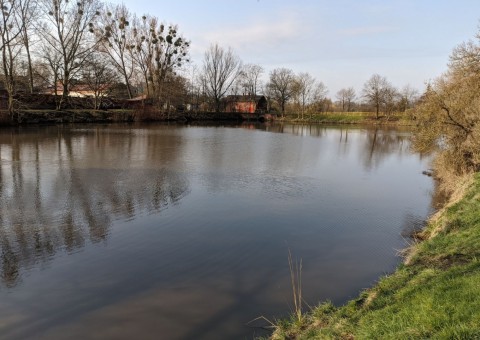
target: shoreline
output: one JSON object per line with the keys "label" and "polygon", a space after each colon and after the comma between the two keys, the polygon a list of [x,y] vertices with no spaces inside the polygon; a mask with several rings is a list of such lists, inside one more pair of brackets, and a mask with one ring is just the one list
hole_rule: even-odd
{"label": "shoreline", "polygon": [[9,117],[5,117],[5,112],[0,120],[0,126],[6,127],[10,127],[39,124],[55,124],[88,123],[121,123],[144,122],[178,122],[201,121],[242,121],[241,115],[237,113],[211,112],[194,112],[172,113],[140,112],[142,111],[127,109],[105,110],[73,109],[70,110],[26,110],[16,112],[16,122],[13,122]]}
{"label": "shoreline", "polygon": [[298,116],[294,118],[294,115],[287,115],[284,117],[277,118],[276,121],[294,124],[344,124],[348,125],[363,124],[368,125],[391,126],[415,126],[416,124],[415,120],[405,114],[395,114],[388,116],[381,116],[377,119],[373,112],[328,112],[319,114],[307,115],[303,118]]}
{"label": "shoreline", "polygon": [[[248,122],[257,122],[264,123],[266,121],[252,114],[252,118],[246,117],[240,113],[222,112],[188,112],[162,113],[128,109],[101,110],[79,109],[72,109],[70,110],[21,110],[16,113],[15,121],[14,123],[4,111],[0,115],[0,126],[9,127],[37,124],[103,123],[159,122],[178,122],[182,123],[196,121],[215,121],[222,122],[226,121],[237,122],[245,121]],[[317,114],[304,118],[295,117],[292,115],[266,120],[268,122],[296,124],[331,124],[354,125],[403,126],[415,126],[415,121],[402,115],[395,115],[387,117],[383,116],[376,119],[371,113],[349,112],[329,113]]]}
{"label": "shoreline", "polygon": [[427,226],[420,232],[415,235],[412,245],[404,251],[404,260],[393,273],[381,278],[371,287],[360,293],[358,297],[341,306],[335,306],[329,302],[324,302],[305,313],[299,319],[297,314],[276,323],[271,339],[302,339],[319,338],[323,339],[390,338],[480,338],[480,309],[476,308],[480,303],[480,249],[480,213],[480,173],[465,180],[459,191],[450,197],[449,202],[429,219]]}

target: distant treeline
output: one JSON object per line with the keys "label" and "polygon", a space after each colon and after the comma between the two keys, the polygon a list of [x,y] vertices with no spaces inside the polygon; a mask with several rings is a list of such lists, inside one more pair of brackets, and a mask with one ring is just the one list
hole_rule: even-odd
{"label": "distant treeline", "polygon": [[54,103],[54,110],[70,109],[79,106],[78,98],[89,98],[79,102],[93,109],[109,108],[115,100],[148,100],[159,112],[192,111],[221,111],[225,109],[225,98],[229,95],[255,96],[261,93],[268,98],[268,109],[284,114],[290,112],[301,114],[331,111],[373,110],[378,117],[381,113],[388,114],[410,108],[418,98],[418,92],[408,86],[401,90],[396,89],[382,76],[374,75],[366,82],[362,93],[357,95],[352,87],[347,87],[337,92],[333,100],[327,96],[327,86],[307,73],[298,73],[286,68],[278,68],[270,71],[267,81],[262,81],[265,70],[261,65],[243,63],[233,50],[214,43],[206,50],[201,66],[197,67],[189,59],[190,41],[183,37],[176,25],[165,24],[154,15],[138,15],[130,12],[125,5],[114,5],[95,0],[11,0],[3,3],[0,24],[1,69],[0,74],[0,107],[14,120],[18,110],[31,109],[33,103],[39,103],[31,95],[52,96],[47,102]]}

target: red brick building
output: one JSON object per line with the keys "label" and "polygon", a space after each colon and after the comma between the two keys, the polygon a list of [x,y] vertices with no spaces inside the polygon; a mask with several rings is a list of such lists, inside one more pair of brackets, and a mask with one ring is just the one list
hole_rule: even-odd
{"label": "red brick building", "polygon": [[265,96],[249,96],[231,95],[224,98],[225,104],[225,112],[251,113],[266,113],[268,109],[268,102]]}

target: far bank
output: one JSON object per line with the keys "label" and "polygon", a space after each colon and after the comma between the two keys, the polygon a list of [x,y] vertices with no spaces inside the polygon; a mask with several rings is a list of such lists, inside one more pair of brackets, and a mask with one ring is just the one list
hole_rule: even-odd
{"label": "far bank", "polygon": [[30,124],[52,124],[75,123],[111,123],[134,122],[157,122],[174,121],[179,122],[202,121],[246,121],[259,122],[272,121],[280,123],[303,124],[357,124],[403,126],[415,126],[415,117],[405,114],[394,114],[377,118],[370,112],[329,112],[305,115],[297,114],[259,114],[255,113],[249,114],[237,112],[219,112],[197,111],[173,112],[160,112],[151,110],[125,109],[96,110],[90,109],[70,109],[68,110],[19,110],[10,115],[5,111],[0,111],[0,126],[12,126]]}
{"label": "far bank", "polygon": [[104,110],[74,109],[69,110],[26,110],[14,112],[13,118],[5,112],[1,112],[0,117],[0,126],[12,126],[34,124],[54,124],[77,123],[113,123],[136,122],[160,122],[175,121],[179,122],[200,121],[241,121],[244,119],[240,114],[220,112],[180,112],[166,113],[126,109]]}
{"label": "far bank", "polygon": [[276,119],[278,121],[287,122],[297,124],[310,124],[314,123],[321,124],[358,124],[381,125],[396,125],[413,126],[416,124],[414,115],[407,113],[396,113],[388,115],[382,115],[377,118],[374,112],[322,112],[324,113],[306,114],[301,114],[291,113],[283,115],[278,115]]}

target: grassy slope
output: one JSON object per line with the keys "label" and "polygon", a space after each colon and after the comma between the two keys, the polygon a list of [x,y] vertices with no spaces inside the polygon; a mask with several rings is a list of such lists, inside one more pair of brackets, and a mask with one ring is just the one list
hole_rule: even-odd
{"label": "grassy slope", "polygon": [[274,339],[296,338],[301,339],[339,339],[415,339],[419,338],[442,339],[480,339],[480,174],[477,174],[472,185],[460,201],[445,209],[426,229],[421,236],[427,239],[414,246],[407,261],[393,274],[380,280],[376,286],[365,292],[356,300],[338,308],[329,303],[325,303],[315,308],[300,321],[294,319],[281,321],[272,337]]}
{"label": "grassy slope", "polygon": [[391,124],[412,125],[412,122],[406,114],[396,114],[389,117],[382,116],[377,120],[374,113],[368,112],[326,112],[328,113],[316,114],[305,114],[303,119],[296,114],[289,114],[285,116],[284,121],[299,123],[317,123],[340,124],[362,124],[366,123],[379,124]]}

